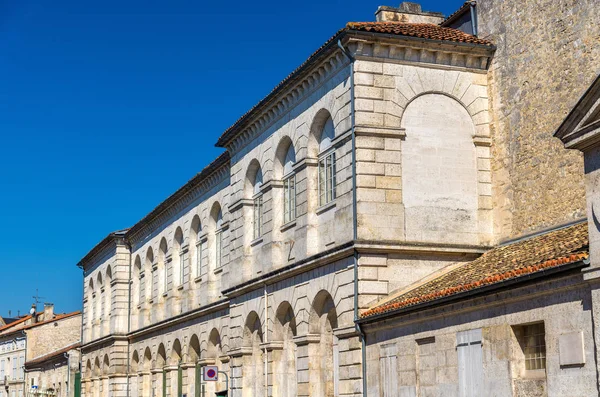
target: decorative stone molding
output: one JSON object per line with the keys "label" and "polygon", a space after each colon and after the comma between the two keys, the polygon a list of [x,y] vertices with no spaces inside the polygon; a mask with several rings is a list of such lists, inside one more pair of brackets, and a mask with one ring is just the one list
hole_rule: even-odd
{"label": "decorative stone molding", "polygon": [[295,342],[297,346],[301,346],[310,344],[319,343],[321,340],[321,335],[319,334],[305,334],[307,335],[298,336],[294,337],[293,340]]}
{"label": "decorative stone molding", "polygon": [[202,358],[204,359],[199,359],[197,362],[198,365],[203,366],[210,366],[215,365],[216,361],[216,359],[214,358]]}
{"label": "decorative stone molding", "polygon": [[365,126],[361,126],[357,125],[355,128],[355,132],[356,136],[386,137],[392,137],[404,139],[406,136],[406,131],[404,128],[392,127],[383,127]]}
{"label": "decorative stone molding", "polygon": [[474,136],[473,137],[473,141],[476,146],[491,147],[492,143],[492,139],[491,138],[487,136],[476,135]]}
{"label": "decorative stone molding", "polygon": [[260,348],[263,350],[267,350],[269,352],[276,350],[282,350],[283,348],[283,342],[281,341],[273,341],[269,342],[260,344]]}
{"label": "decorative stone molding", "polygon": [[252,355],[253,352],[251,347],[238,347],[240,348],[232,349],[230,352],[230,357],[233,358],[247,356]]}

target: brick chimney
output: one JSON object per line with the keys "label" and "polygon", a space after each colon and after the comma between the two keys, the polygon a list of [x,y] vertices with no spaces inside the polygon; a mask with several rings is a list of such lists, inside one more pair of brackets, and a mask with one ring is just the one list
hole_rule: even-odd
{"label": "brick chimney", "polygon": [[375,14],[377,22],[395,22],[418,23],[440,24],[444,19],[444,14],[437,12],[422,11],[420,3],[402,2],[398,8],[386,6],[380,6]]}
{"label": "brick chimney", "polygon": [[44,320],[42,321],[47,321],[53,319],[54,317],[54,304],[52,303],[45,303],[44,306],[44,314],[43,316]]}

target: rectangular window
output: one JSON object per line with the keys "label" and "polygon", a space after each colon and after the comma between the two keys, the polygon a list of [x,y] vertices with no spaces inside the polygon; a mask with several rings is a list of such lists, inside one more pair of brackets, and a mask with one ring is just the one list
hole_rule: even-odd
{"label": "rectangular window", "polygon": [[333,151],[322,157],[319,161],[319,205],[322,206],[332,201],[336,198],[336,159],[335,152]]}
{"label": "rectangular window", "polygon": [[180,277],[179,282],[180,285],[184,285],[185,279],[185,273],[184,275],[185,269],[185,262],[184,253],[182,252],[180,252],[179,257],[179,269],[180,273],[179,276]]}
{"label": "rectangular window", "polygon": [[254,230],[254,239],[259,238],[262,234],[263,212],[263,198],[262,194],[254,198],[254,214],[253,218]]}
{"label": "rectangular window", "polygon": [[525,366],[526,371],[546,370],[546,356],[545,333],[544,323],[537,323],[535,324],[524,325],[514,327],[514,331],[523,353]]}
{"label": "rectangular window", "polygon": [[1,383],[4,379],[5,373],[5,361],[3,358],[0,362],[0,381]]}
{"label": "rectangular window", "polygon": [[222,231],[218,231],[215,236],[215,265],[216,269],[221,267],[222,247]]}
{"label": "rectangular window", "polygon": [[482,344],[482,329],[476,329],[457,333],[458,372],[459,378],[459,397],[479,397],[483,395],[483,367]]}
{"label": "rectangular window", "polygon": [[21,356],[19,360],[19,379],[22,380],[24,379],[24,367],[25,357],[23,356]]}
{"label": "rectangular window", "polygon": [[296,190],[295,175],[292,175],[284,180],[284,224],[290,222],[296,218]]}
{"label": "rectangular window", "polygon": [[380,369],[381,383],[382,397],[398,397],[398,378],[397,355],[397,348],[396,344],[381,345],[380,352]]}
{"label": "rectangular window", "polygon": [[202,242],[198,241],[196,245],[196,276],[200,278],[203,274],[202,263],[202,257],[203,253],[202,246]]}
{"label": "rectangular window", "polygon": [[12,367],[12,379],[15,380],[16,380],[17,374],[17,359],[16,357],[12,359],[13,366]]}
{"label": "rectangular window", "polygon": [[141,304],[145,302],[145,297],[146,283],[145,276],[144,271],[140,272],[139,285],[139,304]]}

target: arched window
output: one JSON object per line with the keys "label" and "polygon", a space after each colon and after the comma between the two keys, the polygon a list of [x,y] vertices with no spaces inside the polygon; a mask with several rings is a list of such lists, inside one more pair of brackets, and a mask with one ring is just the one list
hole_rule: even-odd
{"label": "arched window", "polygon": [[168,293],[168,264],[167,262],[168,246],[165,238],[163,238],[160,243],[159,250],[159,256],[160,266],[162,269],[163,282],[163,286],[162,293]]}
{"label": "arched window", "polygon": [[296,217],[296,180],[293,167],[296,162],[296,157],[295,150],[292,144],[290,144],[283,162],[283,175],[284,197],[284,224],[293,221]]}
{"label": "arched window", "polygon": [[328,116],[321,133],[319,148],[319,205],[322,206],[331,202],[336,198],[336,157],[334,148],[332,146],[332,142],[335,136],[334,124],[332,118]]}
{"label": "arched window", "polygon": [[254,231],[253,235],[254,239],[260,238],[262,234],[263,214],[263,195],[261,189],[263,181],[262,170],[259,168],[256,172],[253,185],[253,227]]}

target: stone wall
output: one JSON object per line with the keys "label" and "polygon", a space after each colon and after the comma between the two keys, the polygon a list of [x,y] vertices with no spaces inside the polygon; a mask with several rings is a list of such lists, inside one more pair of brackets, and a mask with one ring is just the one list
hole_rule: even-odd
{"label": "stone wall", "polygon": [[480,37],[493,41],[497,48],[489,73],[489,79],[493,143],[492,163],[494,188],[495,232],[500,240],[584,217],[585,208],[582,155],[578,152],[565,150],[562,143],[552,135],[567,113],[591,83],[597,73],[600,60],[600,16],[597,0],[538,0],[525,2],[481,0],[477,3]]}
{"label": "stone wall", "polygon": [[30,360],[44,356],[53,352],[72,345],[79,342],[81,337],[81,315],[76,315],[69,318],[48,323],[31,329],[27,331],[27,350],[26,359]]}
{"label": "stone wall", "polygon": [[[392,371],[388,376],[393,376],[401,396],[437,396],[452,397],[460,395],[459,356],[457,352],[460,333],[481,330],[481,367],[482,395],[493,397],[593,396],[597,394],[593,328],[590,309],[591,301],[590,289],[582,281],[582,275],[578,274],[503,292],[397,316],[387,321],[379,321],[376,326],[364,326],[368,334],[367,363],[369,396],[381,396],[386,383],[385,372],[379,368],[392,356]],[[543,321],[545,330],[546,371],[526,372],[523,351],[517,338],[519,326]],[[566,352],[583,352],[583,359],[574,365],[564,365]],[[566,335],[576,335],[583,339],[583,344],[571,344]]]}

